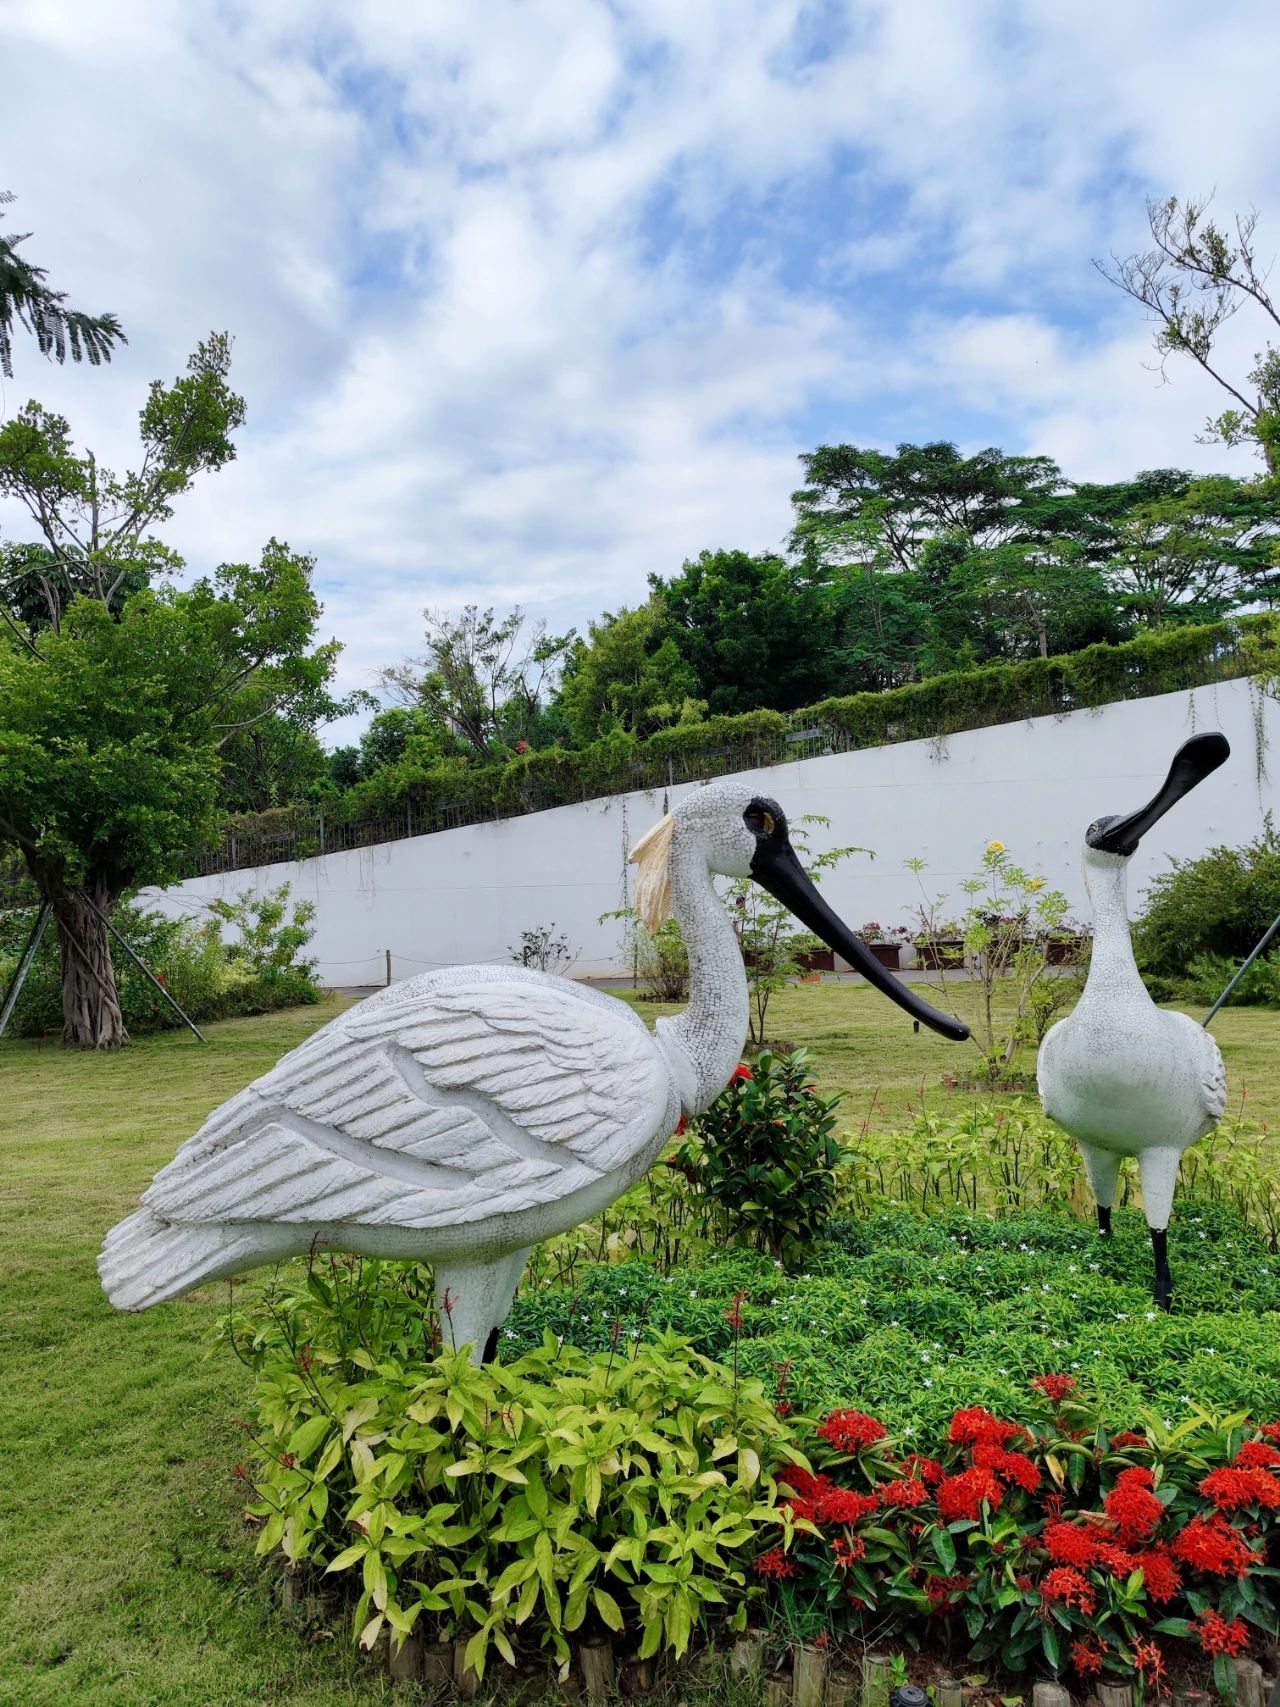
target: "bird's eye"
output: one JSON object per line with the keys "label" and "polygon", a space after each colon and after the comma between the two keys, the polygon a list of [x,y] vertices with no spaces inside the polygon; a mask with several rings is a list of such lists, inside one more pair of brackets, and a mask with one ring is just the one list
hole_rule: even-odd
{"label": "bird's eye", "polygon": [[773,834],[776,824],[774,817],[768,810],[760,807],[752,807],[744,815],[744,820],[748,828],[755,834],[759,836],[768,836]]}
{"label": "bird's eye", "polygon": [[1097,833],[1100,827],[1100,821],[1096,820],[1090,825],[1087,835],[1091,836]]}

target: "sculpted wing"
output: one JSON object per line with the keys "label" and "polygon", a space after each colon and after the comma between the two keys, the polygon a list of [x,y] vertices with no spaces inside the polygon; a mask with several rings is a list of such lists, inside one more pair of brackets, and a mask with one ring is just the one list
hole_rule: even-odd
{"label": "sculpted wing", "polygon": [[557,1200],[616,1171],[624,1176],[617,1189],[642,1176],[674,1126],[678,1111],[668,1075],[648,1034],[622,1004],[592,997],[561,981],[489,974],[467,978],[427,976],[345,1013],[216,1112],[158,1175],[142,1200],[146,1211],[170,1224],[266,1222],[309,1225],[341,1223],[424,1230],[508,1215]]}

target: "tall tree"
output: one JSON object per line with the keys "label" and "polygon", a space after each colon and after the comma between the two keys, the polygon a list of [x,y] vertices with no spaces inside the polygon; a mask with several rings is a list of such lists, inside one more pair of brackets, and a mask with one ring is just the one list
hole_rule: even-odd
{"label": "tall tree", "polygon": [[637,609],[610,613],[589,625],[587,638],[578,638],[570,652],[559,692],[559,703],[576,742],[583,746],[614,726],[641,737],[666,724],[680,720],[697,694],[697,678],[665,626],[663,608],[656,597]]}
{"label": "tall tree", "polygon": [[[31,233],[0,236],[0,374],[13,378],[12,353],[15,322],[35,337],[40,351],[63,363],[68,355],[75,361],[87,360],[92,366],[110,360],[114,344],[128,342],[115,314],[92,315],[66,307],[66,293],[52,290],[46,283],[47,271],[32,264],[16,251]],[[0,191],[0,206],[15,200],[11,192]]]}
{"label": "tall tree", "polygon": [[1274,536],[1274,506],[1255,488],[1222,475],[1192,481],[1183,495],[1159,498],[1135,507],[1126,518],[1108,571],[1114,592],[1145,626],[1159,629],[1169,624],[1213,620],[1244,599],[1258,596],[1270,573],[1267,561]]}
{"label": "tall tree", "polygon": [[509,755],[520,741],[533,743],[540,718],[554,694],[564,659],[574,635],[550,635],[541,619],[528,625],[519,607],[499,619],[493,609],[467,605],[459,616],[431,608],[425,611],[427,649],[425,655],[384,671],[381,684],[405,705],[419,705],[483,760]]}
{"label": "tall tree", "polygon": [[823,607],[819,589],[804,563],[796,566],[775,555],[723,550],[703,552],[668,581],[652,574],[648,581],[663,611],[663,622],[697,681],[697,694],[717,713],[736,713],[763,707],[790,710],[830,691],[831,664],[823,626]]}
{"label": "tall tree", "polygon": [[1143,306],[1154,323],[1158,370],[1163,374],[1170,355],[1187,356],[1235,400],[1227,409],[1207,422],[1201,442],[1255,443],[1272,477],[1280,473],[1280,347],[1270,341],[1254,356],[1254,365],[1245,376],[1228,374],[1216,348],[1221,327],[1248,303],[1259,313],[1270,340],[1280,331],[1280,305],[1267,290],[1269,267],[1260,266],[1254,239],[1259,215],[1253,211],[1233,216],[1234,233],[1206,217],[1211,197],[1182,202],[1173,197],[1147,200],[1146,211],[1153,247],[1122,259],[1113,255],[1111,264],[1094,261],[1102,276]]}
{"label": "tall tree", "polygon": [[64,1041],[76,1047],[113,1048],[127,1041],[117,998],[106,920],[119,897],[134,885],[169,881],[216,830],[223,746],[240,733],[321,692],[334,666],[336,642],[310,650],[319,611],[310,584],[312,561],[271,540],[257,564],[232,564],[183,593],[166,582],[183,562],[150,531],[200,472],[221,467],[235,454],[229,435],[243,418],[243,402],[228,386],[229,341],[216,336],[200,347],[174,385],[153,384],[140,415],[143,458],[138,471],[118,477],[72,447],[68,423],[31,402],[0,430],[0,489],[26,505],[41,538],[6,555],[18,574],[0,592],[0,845],[16,848],[56,921],[62,958]]}

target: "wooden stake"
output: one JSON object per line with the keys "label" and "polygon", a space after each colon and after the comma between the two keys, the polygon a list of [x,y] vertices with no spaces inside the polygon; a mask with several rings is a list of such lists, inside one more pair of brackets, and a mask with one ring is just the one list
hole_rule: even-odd
{"label": "wooden stake", "polygon": [[775,1677],[767,1680],[764,1689],[766,1707],[789,1707],[792,1697],[791,1693],[792,1681],[789,1677]]}
{"label": "wooden stake", "polygon": [[826,1707],[858,1707],[860,1696],[860,1688],[858,1680],[848,1674],[836,1676],[829,1676],[826,1691]]}
{"label": "wooden stake", "polygon": [[385,951],[385,980],[386,986],[390,987],[392,980],[392,951],[388,947]]}
{"label": "wooden stake", "polygon": [[763,1669],[764,1647],[764,1637],[762,1633],[753,1633],[741,1637],[735,1642],[730,1654],[729,1665],[731,1672],[740,1676],[759,1676]]}
{"label": "wooden stake", "polygon": [[793,1652],[794,1682],[792,1699],[795,1707],[822,1707],[829,1662],[828,1653],[824,1650],[809,1646],[799,1646]]}
{"label": "wooden stake", "polygon": [[1101,1707],[1134,1707],[1134,1692],[1131,1686],[1098,1682],[1094,1687]]}
{"label": "wooden stake", "polygon": [[655,1685],[656,1673],[655,1661],[651,1658],[642,1659],[632,1658],[623,1666],[621,1676],[621,1693],[628,1698],[642,1697],[651,1693]]}
{"label": "wooden stake", "polygon": [[580,1667],[588,1701],[599,1701],[607,1699],[613,1693],[614,1675],[614,1658],[611,1642],[604,1642],[581,1645],[578,1654]]}
{"label": "wooden stake", "polygon": [[479,1690],[480,1680],[474,1669],[465,1662],[465,1651],[468,1644],[467,1639],[458,1638],[453,1645],[453,1684],[460,1699],[469,1701],[474,1699]]}
{"label": "wooden stake", "polygon": [[1033,1690],[1033,1707],[1071,1707],[1071,1699],[1068,1690],[1060,1684],[1046,1680],[1035,1683]]}
{"label": "wooden stake", "polygon": [[945,1677],[938,1679],[935,1689],[935,1707],[963,1707],[964,1693],[960,1684],[954,1679]]}
{"label": "wooden stake", "polygon": [[390,1675],[393,1681],[406,1680],[420,1680],[423,1674],[424,1653],[421,1639],[411,1634],[404,1639],[397,1650],[393,1644],[390,1660]]}
{"label": "wooden stake", "polygon": [[1236,1684],[1236,1701],[1239,1707],[1266,1707],[1266,1694],[1261,1666],[1257,1661],[1246,1658],[1236,1658],[1233,1662]]}
{"label": "wooden stake", "polygon": [[863,1707],[887,1707],[892,1667],[889,1657],[883,1654],[866,1654],[863,1661],[862,1698]]}
{"label": "wooden stake", "polygon": [[451,1645],[447,1643],[437,1642],[426,1646],[423,1658],[422,1677],[428,1688],[441,1688],[451,1683],[453,1675],[453,1653]]}

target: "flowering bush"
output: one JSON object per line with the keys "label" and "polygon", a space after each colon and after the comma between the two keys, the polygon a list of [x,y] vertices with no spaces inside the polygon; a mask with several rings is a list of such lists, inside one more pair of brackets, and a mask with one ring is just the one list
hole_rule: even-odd
{"label": "flowering bush", "polygon": [[1184,1669],[1211,1662],[1220,1689],[1233,1687],[1227,1664],[1258,1632],[1274,1635],[1277,1625],[1272,1557],[1280,1538],[1280,1422],[1254,1428],[1239,1414],[1217,1421],[1201,1414],[1172,1429],[1157,1421],[1110,1435],[1070,1374],[1048,1373],[1033,1378],[1020,1421],[1005,1420],[979,1404],[954,1411],[944,1439],[907,1452],[876,1418],[856,1410],[833,1411],[802,1440],[808,1457],[778,1474],[785,1491],[780,1530],[754,1563],[770,1609],[793,1629],[825,1625],[833,1634],[942,1644],[971,1661],[1017,1670],[1074,1671],[1083,1683],[1103,1672],[1158,1686],[1171,1659]]}
{"label": "flowering bush", "polygon": [[762,1052],[753,1070],[740,1064],[726,1089],[693,1124],[693,1136],[672,1158],[695,1187],[721,1210],[723,1239],[727,1244],[748,1243],[786,1262],[810,1248],[834,1210],[837,1196],[836,1169],[845,1151],[833,1131],[840,1097],[822,1098],[811,1081],[812,1063],[806,1050],[785,1055]]}

